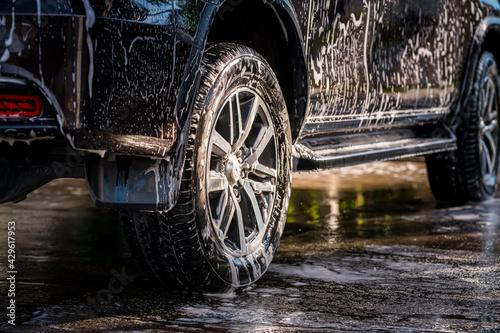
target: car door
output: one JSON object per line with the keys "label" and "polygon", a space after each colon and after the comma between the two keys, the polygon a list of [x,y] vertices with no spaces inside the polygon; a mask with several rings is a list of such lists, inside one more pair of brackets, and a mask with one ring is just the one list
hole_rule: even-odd
{"label": "car door", "polygon": [[380,21],[373,46],[375,84],[380,95],[370,117],[370,125],[386,126],[393,123],[416,121],[420,118],[446,114],[458,93],[460,80],[458,71],[460,60],[460,8],[461,4],[459,0],[382,0],[378,16]]}
{"label": "car door", "polygon": [[362,0],[313,0],[309,1],[294,1],[295,7],[300,18],[308,61],[311,88],[309,110],[304,131],[305,135],[330,132],[341,129],[358,128],[369,115],[377,99],[377,93],[373,71],[373,44],[377,23],[373,16],[377,10],[377,2]]}

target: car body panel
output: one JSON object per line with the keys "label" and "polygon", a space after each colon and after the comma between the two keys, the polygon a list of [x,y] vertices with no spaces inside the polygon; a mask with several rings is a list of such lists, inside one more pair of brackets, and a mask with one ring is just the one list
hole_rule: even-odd
{"label": "car body panel", "polygon": [[[0,119],[0,139],[12,145],[15,140],[50,139],[66,140],[71,146],[71,153],[83,154],[76,159],[85,162],[93,199],[100,206],[119,209],[146,210],[170,210],[176,202],[182,173],[191,112],[201,74],[200,65],[214,22],[224,21],[244,4],[253,4],[252,0],[159,1],[137,0],[73,0],[55,1],[0,0],[0,75],[7,80],[15,80],[40,91],[52,113],[47,115],[52,127],[45,137],[41,131],[28,131],[37,124],[33,120],[12,124]],[[500,26],[497,18],[499,5],[496,0],[425,0],[426,10],[417,10],[417,2],[406,0],[363,1],[329,0],[278,0],[258,2],[279,22],[290,58],[293,102],[288,104],[293,139],[352,131],[358,132],[409,126],[442,120],[459,112],[471,72],[469,59],[473,59],[487,32]],[[81,175],[80,168],[77,172],[61,173],[57,177]],[[55,120],[59,124],[60,136],[53,132]],[[130,187],[132,181],[142,186]],[[131,161],[121,155],[137,158]]]}
{"label": "car body panel", "polygon": [[313,0],[309,2],[293,1],[299,14],[308,60],[311,83],[311,98],[303,137],[342,131],[357,131],[406,126],[442,119],[457,111],[464,74],[468,65],[472,39],[480,20],[489,15],[497,15],[498,2],[493,0],[488,2],[455,0],[423,1],[398,0],[374,1]]}

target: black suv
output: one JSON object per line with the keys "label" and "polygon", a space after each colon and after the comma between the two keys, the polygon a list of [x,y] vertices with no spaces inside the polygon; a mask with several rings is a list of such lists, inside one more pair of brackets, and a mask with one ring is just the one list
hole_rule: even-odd
{"label": "black suv", "polygon": [[138,264],[152,277],[166,283],[172,279],[189,288],[209,292],[225,292],[253,283],[266,271],[277,248],[286,220],[292,172],[340,167],[372,161],[426,155],[430,185],[438,200],[451,203],[485,200],[494,196],[498,182],[500,21],[498,0],[225,0],[29,0],[0,0],[0,202],[23,200],[29,192],[56,178],[86,178],[95,205],[121,211],[124,233]]}

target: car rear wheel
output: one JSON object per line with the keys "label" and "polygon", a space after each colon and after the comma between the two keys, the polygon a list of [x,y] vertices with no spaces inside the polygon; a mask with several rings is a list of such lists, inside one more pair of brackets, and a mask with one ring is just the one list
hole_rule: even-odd
{"label": "car rear wheel", "polygon": [[494,56],[486,50],[480,58],[476,71],[471,94],[468,98],[462,116],[462,121],[456,132],[458,147],[457,151],[451,156],[442,154],[433,155],[427,158],[428,175],[432,191],[438,200],[453,203],[460,203],[470,201],[482,201],[493,197],[497,190],[499,166],[499,130],[498,123],[500,106],[499,101],[499,72]]}
{"label": "car rear wheel", "polygon": [[216,44],[207,50],[203,59],[201,84],[192,115],[180,196],[177,205],[168,213],[151,213],[135,212],[122,214],[123,229],[132,253],[136,260],[149,275],[161,281],[175,280],[187,288],[208,292],[225,292],[246,286],[260,278],[267,269],[277,247],[285,223],[291,184],[291,143],[286,106],[277,80],[270,67],[260,55],[248,48],[232,44]]}

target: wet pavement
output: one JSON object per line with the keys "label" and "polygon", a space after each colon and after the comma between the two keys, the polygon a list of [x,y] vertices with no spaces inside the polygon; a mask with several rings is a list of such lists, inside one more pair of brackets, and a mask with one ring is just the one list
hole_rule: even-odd
{"label": "wet pavement", "polygon": [[95,208],[90,201],[85,182],[74,180],[55,181],[31,194],[24,203],[0,205],[0,270],[1,308],[4,314],[7,305],[7,221],[16,221],[16,327],[8,325],[6,313],[0,317],[0,331],[21,332],[55,331],[120,332],[126,331],[173,332],[207,331],[218,332],[313,332],[336,331],[445,332],[468,331],[495,332],[500,330],[500,198],[480,204],[455,207],[441,207],[434,201],[427,184],[425,169],[420,161],[377,163],[327,172],[296,175],[286,230],[270,270],[258,283],[236,294],[219,296],[186,293],[169,286],[154,286],[141,276],[132,263],[121,233],[116,214]]}

